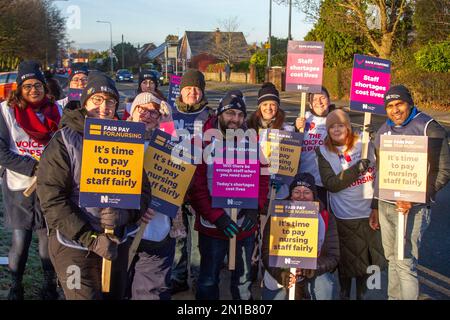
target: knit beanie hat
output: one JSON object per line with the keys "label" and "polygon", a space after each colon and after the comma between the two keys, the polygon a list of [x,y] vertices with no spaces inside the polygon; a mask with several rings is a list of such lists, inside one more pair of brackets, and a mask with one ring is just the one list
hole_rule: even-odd
{"label": "knit beanie hat", "polygon": [[180,92],[184,87],[193,86],[191,87],[196,87],[200,88],[204,93],[205,87],[206,86],[205,79],[203,73],[196,69],[190,69],[182,76],[180,86]]}
{"label": "knit beanie hat", "polygon": [[401,100],[408,103],[410,106],[414,106],[414,104],[410,91],[403,85],[398,85],[390,88],[385,94],[384,98],[384,102],[385,108],[392,101],[397,100]]}
{"label": "knit beanie hat", "polygon": [[313,192],[315,201],[318,197],[318,194],[317,189],[315,183],[315,178],[309,173],[298,173],[294,178],[293,182],[290,184],[289,189],[289,195],[291,196],[294,188],[299,186],[303,186],[308,188]]}
{"label": "knit beanie hat", "polygon": [[342,124],[344,124],[351,132],[351,123],[349,115],[344,111],[341,109],[336,109],[328,114],[326,118],[326,126],[327,132],[329,131],[330,127],[337,123]]}
{"label": "knit beanie hat", "polygon": [[154,82],[155,84],[155,89],[157,88],[158,84],[158,80],[156,75],[153,71],[149,70],[142,70],[139,74],[138,87],[139,89],[143,81],[148,79]]}
{"label": "knit beanie hat", "polygon": [[73,68],[68,80],[70,82],[74,76],[81,73],[86,75],[87,77],[89,73],[87,66],[81,65],[82,66],[77,66],[74,68]]}
{"label": "knit beanie hat", "polygon": [[139,94],[138,94],[133,101],[133,102],[130,109],[130,115],[133,115],[133,113],[136,107],[140,105],[144,105],[150,103],[154,103],[158,105],[158,106],[161,105],[161,100],[157,98],[154,94],[147,92],[143,92]]}
{"label": "knit beanie hat", "polygon": [[31,79],[35,79],[40,81],[44,84],[46,84],[46,81],[44,75],[40,69],[40,66],[38,62],[29,60],[30,61],[24,61],[19,64],[17,78],[16,77],[16,82],[18,86],[22,85],[24,81]]}
{"label": "knit beanie hat", "polygon": [[91,72],[88,77],[88,81],[86,87],[83,89],[80,100],[81,106],[84,107],[88,99],[93,95],[98,93],[102,93],[111,94],[117,101],[119,104],[120,98],[119,93],[115,86],[115,82],[111,78],[104,74],[100,72]]}
{"label": "knit beanie hat", "polygon": [[217,110],[217,114],[218,116],[227,110],[234,109],[239,110],[243,112],[245,116],[247,115],[245,99],[241,91],[239,90],[233,90],[228,92],[227,92],[225,96],[220,100],[219,105]]}
{"label": "knit beanie hat", "polygon": [[263,84],[261,88],[258,92],[258,102],[257,100],[258,105],[265,101],[271,100],[276,101],[280,106],[280,102],[279,93],[274,84],[270,82],[267,82]]}

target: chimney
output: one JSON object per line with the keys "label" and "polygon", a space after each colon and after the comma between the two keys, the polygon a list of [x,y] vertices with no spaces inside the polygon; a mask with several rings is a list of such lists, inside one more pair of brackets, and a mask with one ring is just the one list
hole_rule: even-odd
{"label": "chimney", "polygon": [[216,28],[215,34],[215,38],[216,46],[220,46],[221,38],[220,29],[218,28]]}

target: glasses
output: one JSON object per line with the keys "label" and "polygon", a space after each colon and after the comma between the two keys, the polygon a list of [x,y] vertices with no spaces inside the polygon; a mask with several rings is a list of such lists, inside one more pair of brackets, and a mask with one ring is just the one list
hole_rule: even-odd
{"label": "glasses", "polygon": [[88,80],[87,77],[83,77],[85,78],[73,79],[72,78],[71,82],[78,83],[87,83]]}
{"label": "glasses", "polygon": [[299,191],[295,190],[291,193],[298,195],[309,196],[313,194],[313,192],[309,191]]}
{"label": "glasses", "polygon": [[104,97],[100,96],[93,96],[89,99],[95,104],[93,105],[99,106],[103,104],[104,101],[106,105],[106,106],[110,107],[114,107],[117,103],[118,102],[114,99],[105,99]]}
{"label": "glasses", "polygon": [[34,83],[36,84],[31,85],[33,84],[27,84],[22,86],[23,90],[27,91],[31,91],[34,86],[35,90],[39,91],[43,90],[44,87],[42,83]]}
{"label": "glasses", "polygon": [[136,108],[136,109],[140,115],[147,114],[151,117],[151,118],[156,119],[160,118],[161,115],[159,111],[155,110],[152,109],[152,110],[145,108],[142,107],[138,105]]}

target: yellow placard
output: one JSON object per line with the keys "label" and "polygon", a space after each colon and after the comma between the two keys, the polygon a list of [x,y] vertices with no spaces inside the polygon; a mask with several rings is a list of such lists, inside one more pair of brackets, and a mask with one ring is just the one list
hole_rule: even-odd
{"label": "yellow placard", "polygon": [[[319,220],[316,218],[304,218],[278,217],[271,217],[270,226],[270,238],[269,243],[270,249],[269,256],[276,256],[301,257],[306,258],[317,258],[318,254],[318,236]],[[277,210],[276,205],[274,210]]]}
{"label": "yellow placard", "polygon": [[[80,185],[80,192],[102,193],[125,194],[141,194],[142,182],[144,144],[125,143],[89,140],[85,139],[83,143],[83,148]],[[93,124],[89,130],[96,131]]]}
{"label": "yellow placard", "polygon": [[[145,154],[144,163],[144,168],[147,174],[152,187],[152,196],[168,202],[177,206],[181,206],[182,204],[190,182],[196,170],[196,166],[188,163],[177,161],[178,162],[173,161],[171,154],[161,151],[155,148],[148,148]],[[154,142],[164,147],[164,141],[161,141],[157,138]]]}

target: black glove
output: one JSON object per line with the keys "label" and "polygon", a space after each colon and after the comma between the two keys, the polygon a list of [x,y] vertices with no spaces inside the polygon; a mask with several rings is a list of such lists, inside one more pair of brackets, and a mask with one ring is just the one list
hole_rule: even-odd
{"label": "black glove", "polygon": [[257,224],[258,220],[258,210],[256,209],[243,209],[239,212],[238,219],[240,219],[244,215],[244,219],[241,228],[242,231],[249,231]]}
{"label": "black glove", "polygon": [[89,237],[93,240],[88,247],[89,250],[92,251],[103,258],[110,260],[116,260],[118,253],[118,245],[120,242],[118,238],[111,234],[107,234],[103,233],[97,235],[93,234]]}
{"label": "black glove", "polygon": [[372,142],[375,139],[376,131],[373,125],[374,124],[366,124],[364,127],[364,131],[369,133],[369,137]]}
{"label": "black glove", "polygon": [[227,237],[232,238],[238,234],[239,233],[239,229],[238,225],[234,222],[232,220],[226,213],[223,213],[214,223],[218,229],[222,231]]}
{"label": "black glove", "polygon": [[101,217],[100,221],[102,228],[107,229],[115,229],[116,227],[120,227],[125,225],[129,223],[131,214],[130,214],[128,210],[119,209],[115,208],[104,208],[100,210]]}
{"label": "black glove", "polygon": [[369,168],[370,162],[370,160],[368,159],[360,159],[356,164],[357,170],[361,173],[365,172]]}

